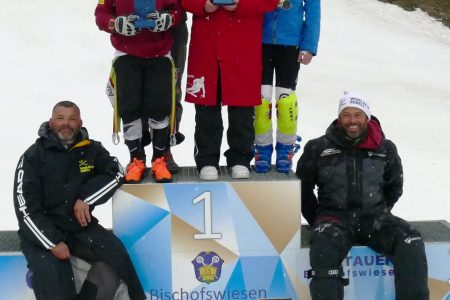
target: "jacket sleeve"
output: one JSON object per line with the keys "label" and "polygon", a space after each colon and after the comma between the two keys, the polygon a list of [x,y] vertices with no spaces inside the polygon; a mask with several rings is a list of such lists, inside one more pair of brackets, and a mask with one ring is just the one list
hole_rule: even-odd
{"label": "jacket sleeve", "polygon": [[313,142],[309,141],[305,146],[304,151],[297,164],[296,174],[301,181],[301,211],[303,216],[306,220],[310,226],[312,226],[317,215],[319,206],[317,198],[314,191],[316,184],[317,174],[316,159],[314,156],[314,149]]}
{"label": "jacket sleeve", "polygon": [[165,10],[168,10],[172,16],[173,18],[172,22],[172,27],[174,27],[181,23],[184,19],[185,17],[182,10],[180,0],[173,0],[169,2],[165,8]]}
{"label": "jacket sleeve", "polygon": [[301,40],[298,48],[302,51],[307,51],[315,55],[317,54],[318,45],[320,34],[321,5],[319,0],[304,0],[305,19],[303,23],[302,30]]}
{"label": "jacket sleeve", "polygon": [[392,209],[395,204],[403,193],[403,170],[401,160],[398,154],[395,144],[388,140],[386,140],[386,148],[388,160],[385,170],[384,177],[386,184],[384,188],[384,192],[387,206]]}
{"label": "jacket sleeve", "polygon": [[111,32],[108,28],[108,24],[111,18],[115,18],[115,11],[112,0],[101,0],[103,1],[99,1],[95,10],[95,15],[96,23],[100,30],[102,30],[111,33]]}
{"label": "jacket sleeve", "polygon": [[118,161],[117,158],[110,156],[109,152],[99,143],[94,142],[98,148],[94,166],[95,172],[93,176],[85,183],[81,186],[77,196],[92,207],[102,204],[108,201],[114,193],[123,183],[124,172],[122,167]]}
{"label": "jacket sleeve", "polygon": [[43,200],[44,194],[42,188],[39,157],[36,148],[33,146],[25,152],[20,159],[15,172],[13,193],[15,210],[19,226],[19,230],[21,237],[26,239],[43,248],[50,249],[63,240],[64,236],[62,232],[54,226],[50,218],[46,215]]}

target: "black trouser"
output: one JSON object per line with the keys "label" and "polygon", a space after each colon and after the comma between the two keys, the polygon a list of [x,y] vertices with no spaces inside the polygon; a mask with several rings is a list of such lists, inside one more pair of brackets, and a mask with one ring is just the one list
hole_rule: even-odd
{"label": "black trouser", "polygon": [[273,84],[274,70],[276,75],[276,79],[275,86],[292,89],[294,91],[296,90],[297,80],[300,65],[298,62],[298,57],[299,51],[298,47],[292,46],[273,45],[263,44],[263,56],[262,85],[268,85],[272,86]]}
{"label": "black trouser", "polygon": [[[127,134],[127,128],[133,128],[133,121],[146,122],[151,118],[153,124],[164,121],[170,116],[172,108],[172,63],[170,59],[165,57],[146,59],[136,57],[129,55],[125,55],[117,58],[114,63],[114,67],[116,74],[116,88],[119,113],[123,122],[125,143],[129,147],[131,159],[136,158],[141,159],[145,154],[140,139],[131,139]],[[169,138],[169,125],[167,125],[153,130],[153,156],[152,161],[164,154]],[[136,154],[132,153],[132,149],[138,149]],[[139,126],[139,132],[142,133],[142,126]],[[139,148],[135,147],[139,144]]]}
{"label": "black trouser", "polygon": [[114,269],[104,262],[98,259],[98,258],[89,248],[75,239],[70,247],[71,255],[84,260],[91,265],[83,284],[78,295],[78,300],[108,300],[113,299],[120,284],[120,279]]}
{"label": "black trouser", "polygon": [[[221,111],[221,104],[214,106],[207,106],[195,105],[196,110],[195,123],[196,121],[195,132],[195,159],[198,171],[205,166],[212,166],[219,167],[220,153],[223,131],[223,123]],[[237,165],[243,165],[250,169],[250,162],[253,158],[252,149],[254,138],[253,119],[254,111],[254,107],[238,107],[228,106],[228,124],[227,137],[229,148],[225,153],[228,168]]]}
{"label": "black trouser", "polygon": [[[78,233],[68,234],[66,243],[74,256],[78,255],[83,259],[90,263],[103,262],[113,270],[119,278],[123,280],[127,285],[129,294],[131,299],[145,299],[145,295],[134,268],[126,250],[122,243],[115,235],[98,224],[91,224],[82,231]],[[76,293],[72,267],[69,260],[59,260],[50,251],[27,240],[21,238],[21,249],[28,263],[28,268],[33,272],[32,285],[37,300],[70,300],[76,298]],[[99,268],[105,270],[104,266],[99,265]],[[107,274],[112,271],[106,269]]]}
{"label": "black trouser", "polygon": [[[363,218],[350,216],[353,214],[329,213],[318,217],[313,228],[313,236],[310,251],[310,262],[312,269],[317,271],[335,269],[339,267],[350,249],[356,243],[366,245],[375,251],[392,259],[395,271],[396,300],[424,300],[429,299],[427,262],[424,245],[421,235],[405,221],[389,213]],[[343,299],[343,281],[339,278],[313,278],[310,284],[310,292],[313,300],[321,299],[328,300]]]}
{"label": "black trouser", "polygon": [[174,61],[176,69],[177,78],[175,87],[176,91],[176,125],[177,133],[179,130],[179,125],[181,121],[183,109],[181,102],[182,96],[181,82],[185,67],[187,48],[188,34],[188,30],[186,22],[181,23],[171,30],[174,38],[174,43],[171,50],[171,55]]}
{"label": "black trouser", "polygon": [[[194,133],[195,145],[194,154],[197,168],[199,172],[203,166],[210,166],[219,167],[220,151],[224,126],[223,128],[221,97],[220,71],[219,69],[217,96],[217,104],[214,106],[195,105],[196,112],[195,119],[195,135]],[[250,169],[250,162],[253,157],[252,148],[255,136],[253,125],[254,113],[254,107],[228,106],[228,123],[227,138],[229,149],[223,154],[226,156],[227,166],[231,168],[236,165],[243,165]]]}
{"label": "black trouser", "polygon": [[[175,113],[175,126],[176,132],[179,132],[180,123],[182,118],[183,109],[181,100],[182,96],[181,82],[185,67],[186,58],[187,52],[188,30],[186,22],[182,22],[182,23],[173,28],[171,32],[173,36],[174,40],[173,45],[171,49],[171,55],[173,59],[176,70],[175,93],[176,98]],[[151,143],[151,138],[149,130],[148,120],[144,119],[142,124],[143,138],[143,145],[145,146]],[[183,141],[177,138],[177,144]]]}
{"label": "black trouser", "polygon": [[129,55],[125,55],[117,58],[114,63],[114,68],[116,75],[116,89],[119,113],[125,126],[125,124],[132,122],[138,119],[145,119],[150,118],[156,121],[161,121],[170,115],[171,111],[172,95],[172,64],[169,58],[165,57],[146,59],[136,57]]}

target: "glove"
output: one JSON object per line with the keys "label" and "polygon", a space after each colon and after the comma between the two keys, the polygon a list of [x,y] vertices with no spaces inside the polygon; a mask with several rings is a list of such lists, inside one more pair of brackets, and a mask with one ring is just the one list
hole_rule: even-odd
{"label": "glove", "polygon": [[139,18],[138,16],[134,15],[129,15],[127,16],[120,16],[115,19],[114,26],[115,31],[120,34],[126,36],[133,36],[137,34],[136,29],[134,25],[134,21]]}
{"label": "glove", "polygon": [[168,30],[173,24],[173,18],[171,14],[167,12],[162,12],[157,11],[150,13],[145,17],[150,18],[155,20],[155,24],[154,28],[153,28],[148,29],[154,32],[160,32]]}

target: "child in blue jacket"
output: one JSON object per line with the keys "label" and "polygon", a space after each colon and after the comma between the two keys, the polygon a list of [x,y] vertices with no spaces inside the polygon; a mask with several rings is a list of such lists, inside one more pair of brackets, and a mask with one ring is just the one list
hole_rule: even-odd
{"label": "child in blue jacket", "polygon": [[317,52],[320,30],[320,0],[280,0],[278,8],[265,15],[263,31],[263,68],[261,94],[263,103],[255,108],[255,119],[254,123],[255,133],[255,170],[259,173],[267,173],[271,167],[271,160],[273,149],[272,116],[272,99],[274,72],[275,74],[275,95],[277,114],[276,151],[276,167],[279,172],[287,173],[291,170],[294,147],[297,137],[297,119],[298,113],[297,98],[295,92],[300,64],[308,65]]}

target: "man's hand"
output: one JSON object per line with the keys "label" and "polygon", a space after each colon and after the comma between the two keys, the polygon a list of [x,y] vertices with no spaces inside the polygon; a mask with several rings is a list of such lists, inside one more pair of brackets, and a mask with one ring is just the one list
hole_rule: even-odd
{"label": "man's hand", "polygon": [[60,260],[65,260],[70,258],[70,252],[68,247],[64,242],[60,242],[54,247],[50,250],[55,257]]}
{"label": "man's hand", "polygon": [[240,0],[234,0],[234,4],[232,5],[227,5],[223,7],[228,11],[235,11],[237,8],[239,1]]}
{"label": "man's hand", "polygon": [[147,14],[146,18],[154,19],[155,21],[155,27],[148,30],[155,32],[160,32],[168,30],[173,24],[173,18],[171,14],[167,12],[161,11],[163,12],[156,11],[151,13]]}
{"label": "man's hand", "polygon": [[114,28],[116,32],[122,35],[127,36],[133,36],[137,34],[136,29],[134,25],[134,22],[138,17],[134,15],[129,15],[127,16],[120,16],[115,19],[114,24]]}
{"label": "man's hand", "polygon": [[91,217],[89,209],[89,205],[80,199],[77,199],[74,206],[74,214],[76,218],[80,225],[84,227],[88,225],[89,222],[90,224],[91,218]]}
{"label": "man's hand", "polygon": [[205,4],[204,9],[206,13],[212,13],[216,11],[219,7],[219,6],[213,4],[210,0],[206,0]]}
{"label": "man's hand", "polygon": [[307,65],[312,61],[313,55],[312,53],[304,51],[301,51],[299,54],[298,58],[298,62],[301,64]]}

